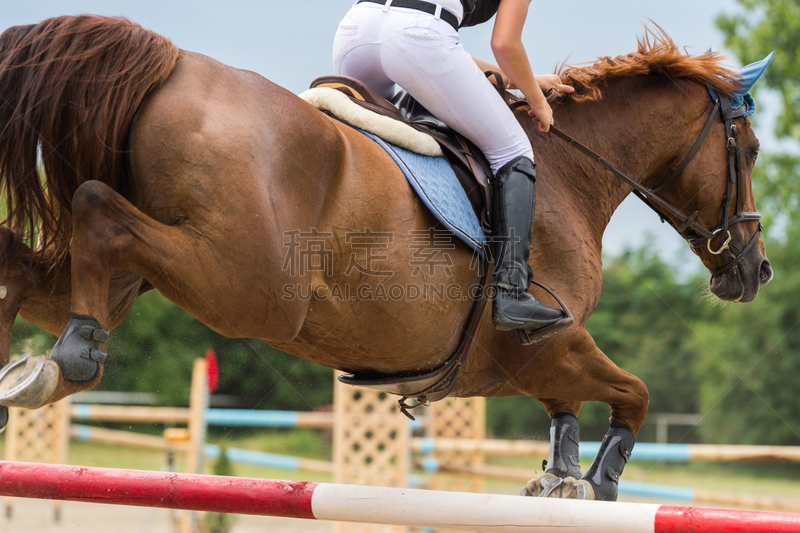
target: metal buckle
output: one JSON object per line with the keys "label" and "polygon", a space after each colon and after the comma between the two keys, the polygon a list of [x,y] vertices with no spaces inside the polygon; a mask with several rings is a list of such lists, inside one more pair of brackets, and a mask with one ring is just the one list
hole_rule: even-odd
{"label": "metal buckle", "polygon": [[[732,239],[730,231],[726,230],[728,235],[727,239],[717,251],[713,251],[710,246],[713,239],[709,239],[707,244],[707,248],[710,253],[714,255],[718,255],[729,248],[729,245]],[[712,235],[715,235],[723,230],[721,228],[714,231]]]}

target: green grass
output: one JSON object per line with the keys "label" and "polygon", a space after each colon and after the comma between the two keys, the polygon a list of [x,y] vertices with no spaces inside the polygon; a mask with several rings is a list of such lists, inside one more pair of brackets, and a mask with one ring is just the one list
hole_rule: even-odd
{"label": "green grass", "polygon": [[80,442],[72,441],[69,447],[69,464],[107,468],[118,468],[142,470],[166,470],[166,454],[155,451],[147,450],[131,447],[96,443]]}
{"label": "green grass", "polygon": [[312,459],[331,460],[332,456],[331,445],[329,439],[324,438],[320,431],[306,428],[289,430],[253,431],[215,431],[207,437],[207,442],[215,444],[282,454]]}

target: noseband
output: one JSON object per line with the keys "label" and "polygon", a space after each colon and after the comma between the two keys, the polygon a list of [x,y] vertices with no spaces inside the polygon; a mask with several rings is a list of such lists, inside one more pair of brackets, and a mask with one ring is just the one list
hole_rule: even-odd
{"label": "noseband", "polygon": [[[732,242],[730,227],[740,222],[749,221],[760,221],[761,215],[757,212],[742,212],[742,199],[741,158],[737,127],[733,124],[733,120],[744,115],[747,108],[743,105],[735,110],[731,109],[729,97],[720,98],[717,92],[709,87],[709,91],[714,99],[714,106],[698,138],[687,155],[668,178],[659,185],[651,189],[634,180],[603,158],[555,126],[551,126],[550,131],[584,154],[590,157],[634,189],[634,194],[659,215],[661,220],[671,225],[689,244],[692,248],[697,249],[705,245],[711,254],[718,255],[725,252],[733,259],[719,269],[710,272],[713,277],[735,268],[754,245],[763,229],[763,225],[759,222],[757,230],[741,251],[738,245]],[[698,211],[687,216],[657,194],[673,182],[678,177],[693,158],[709,130],[717,113],[720,109],[726,132],[728,156],[728,172],[726,193],[722,202],[722,222],[711,230],[696,222]],[[716,251],[711,248],[711,244],[718,234],[727,235],[725,242]],[[730,216],[734,187],[736,191],[736,202],[734,215]],[[693,231],[695,235],[686,235],[687,230]]]}

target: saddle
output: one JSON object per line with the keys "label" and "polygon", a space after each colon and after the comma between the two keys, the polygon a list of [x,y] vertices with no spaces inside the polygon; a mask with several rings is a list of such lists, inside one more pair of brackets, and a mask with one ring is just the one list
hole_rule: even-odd
{"label": "saddle", "polygon": [[374,113],[394,119],[432,137],[440,146],[444,156],[452,168],[466,194],[483,230],[487,235],[491,233],[491,184],[492,174],[488,162],[480,150],[470,141],[434,116],[405,91],[398,92],[390,101],[383,98],[361,81],[350,77],[329,75],[317,78],[311,83],[310,88],[326,87],[338,90],[347,96],[355,103]]}

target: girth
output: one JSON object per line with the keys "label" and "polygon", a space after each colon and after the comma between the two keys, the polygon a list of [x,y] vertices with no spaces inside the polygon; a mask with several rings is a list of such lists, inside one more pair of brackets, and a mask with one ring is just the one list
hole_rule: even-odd
{"label": "girth", "polygon": [[[344,384],[375,389],[400,396],[399,404],[401,412],[413,421],[414,417],[408,411],[417,406],[406,404],[406,399],[416,399],[418,404],[427,405],[431,402],[440,400],[448,396],[454,387],[462,369],[487,301],[482,295],[479,300],[473,302],[472,310],[463,329],[459,344],[454,353],[439,367],[431,371],[420,373],[401,373],[392,375],[342,374],[337,379]],[[478,283],[483,290],[488,274],[486,262],[481,266],[482,274]]]}

